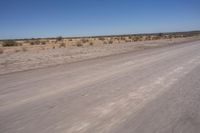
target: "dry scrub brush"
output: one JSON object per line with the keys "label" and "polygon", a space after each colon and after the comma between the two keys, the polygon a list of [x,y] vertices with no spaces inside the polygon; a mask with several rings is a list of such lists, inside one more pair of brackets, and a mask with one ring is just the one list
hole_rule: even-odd
{"label": "dry scrub brush", "polygon": [[4,52],[2,48],[0,48],[0,54],[4,54],[2,53]]}
{"label": "dry scrub brush", "polygon": [[66,44],[65,43],[61,43],[59,47],[59,48],[66,47]]}
{"label": "dry scrub brush", "polygon": [[90,41],[87,39],[82,39],[81,41],[82,43],[86,43]]}
{"label": "dry scrub brush", "polygon": [[77,42],[76,45],[78,47],[80,47],[84,45],[80,42]]}
{"label": "dry scrub brush", "polygon": [[4,41],[2,45],[4,47],[18,46],[18,43],[17,42],[12,40],[7,40],[9,41]]}

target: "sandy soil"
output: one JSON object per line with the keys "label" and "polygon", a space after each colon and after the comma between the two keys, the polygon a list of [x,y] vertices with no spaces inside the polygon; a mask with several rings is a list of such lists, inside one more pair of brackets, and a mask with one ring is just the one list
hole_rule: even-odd
{"label": "sandy soil", "polygon": [[47,67],[43,69],[37,69],[29,71],[18,72],[5,75],[0,75],[0,133],[199,133],[200,129],[200,81],[200,41],[184,43],[180,45],[175,45],[167,47],[157,48],[135,52],[130,52],[123,54],[118,54],[106,57],[88,60],[52,67]]}
{"label": "sandy soil", "polygon": [[57,65],[67,63],[88,59],[110,55],[120,53],[132,51],[143,50],[143,49],[159,47],[171,45],[187,41],[196,40],[200,38],[194,37],[192,38],[188,38],[161,40],[151,41],[133,42],[129,43],[113,44],[102,44],[90,46],[90,45],[78,47],[76,46],[68,46],[65,48],[61,48],[45,50],[38,50],[32,51],[18,52],[10,54],[8,53],[0,54],[0,74],[5,74],[13,72],[22,71],[32,69],[40,68],[44,67]]}

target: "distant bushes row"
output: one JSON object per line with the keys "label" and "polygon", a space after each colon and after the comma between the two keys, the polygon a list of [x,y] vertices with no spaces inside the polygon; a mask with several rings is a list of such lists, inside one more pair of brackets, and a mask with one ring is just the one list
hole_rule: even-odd
{"label": "distant bushes row", "polygon": [[8,41],[3,41],[3,42],[2,46],[5,47],[18,46],[20,45],[15,41],[11,40],[6,40]]}

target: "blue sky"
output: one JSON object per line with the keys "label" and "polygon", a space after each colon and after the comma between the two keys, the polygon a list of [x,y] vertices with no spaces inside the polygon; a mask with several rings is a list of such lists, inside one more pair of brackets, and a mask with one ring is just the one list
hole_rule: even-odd
{"label": "blue sky", "polygon": [[0,39],[13,38],[21,38],[44,37],[69,36],[77,36],[100,35],[120,34],[139,33],[160,32],[179,31],[200,30],[200,0],[0,0]]}

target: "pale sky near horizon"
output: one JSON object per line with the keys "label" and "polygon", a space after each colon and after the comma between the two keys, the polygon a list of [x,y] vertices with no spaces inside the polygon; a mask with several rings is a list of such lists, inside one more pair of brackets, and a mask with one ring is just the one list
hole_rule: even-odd
{"label": "pale sky near horizon", "polygon": [[183,31],[200,30],[200,0],[0,0],[0,39],[27,38],[66,36],[84,36],[101,35],[124,34],[145,33],[164,32]]}

